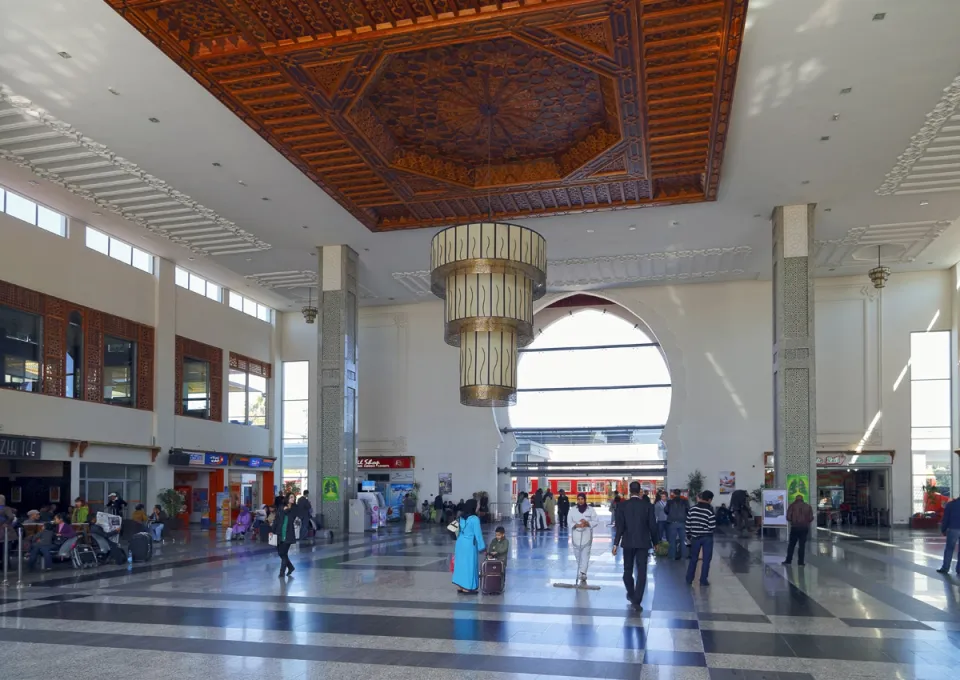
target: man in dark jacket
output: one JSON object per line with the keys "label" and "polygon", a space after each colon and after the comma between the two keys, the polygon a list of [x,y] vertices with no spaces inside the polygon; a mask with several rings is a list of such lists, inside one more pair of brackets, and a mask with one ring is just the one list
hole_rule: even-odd
{"label": "man in dark jacket", "polygon": [[308,533],[311,529],[311,523],[313,515],[311,503],[308,496],[309,492],[306,489],[296,503],[297,515],[301,522],[300,537],[301,540],[307,537]]}
{"label": "man in dark jacket", "polygon": [[434,508],[436,512],[438,524],[444,525],[444,502],[442,496],[439,492],[434,501]]}
{"label": "man in dark jacket", "polygon": [[534,495],[532,502],[534,515],[534,529],[542,531],[546,530],[546,517],[544,505],[544,494],[542,489],[538,488]]}
{"label": "man in dark jacket", "polygon": [[630,499],[620,503],[617,509],[616,530],[612,553],[616,555],[619,547],[623,547],[623,578],[627,598],[638,610],[642,610],[641,603],[645,589],[648,558],[650,550],[655,547],[657,529],[653,504],[640,498],[641,487],[639,482],[634,481],[630,483]]}
{"label": "man in dark jacket", "polygon": [[568,516],[570,508],[570,501],[563,489],[560,489],[558,493],[557,505],[558,519],[558,526],[561,528],[568,528]]}
{"label": "man in dark jacket", "polygon": [[[947,538],[945,547],[943,563],[942,567],[936,571],[940,573],[947,574],[951,566],[954,550],[960,540],[960,498],[955,498],[946,504],[941,525],[941,533]],[[960,576],[960,558],[959,556],[956,571],[957,575]]]}
{"label": "man in dark jacket", "polygon": [[681,495],[680,490],[671,491],[671,497],[667,504],[666,510],[668,526],[667,524],[669,547],[669,555],[673,555],[675,560],[680,560],[684,552],[686,529],[685,523],[689,509],[689,502]]}
{"label": "man in dark jacket", "polygon": [[805,549],[811,525],[815,518],[812,507],[805,502],[801,494],[797,494],[794,501],[788,508],[786,518],[790,526],[788,548],[786,558],[782,564],[787,565],[791,564],[795,547],[799,542],[798,557],[798,566],[805,566]]}

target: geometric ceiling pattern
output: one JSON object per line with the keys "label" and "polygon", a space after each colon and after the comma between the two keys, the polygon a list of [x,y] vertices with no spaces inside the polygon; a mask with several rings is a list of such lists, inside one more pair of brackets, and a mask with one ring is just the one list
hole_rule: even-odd
{"label": "geometric ceiling pattern", "polygon": [[395,0],[105,0],[113,8],[362,223],[374,231],[417,228],[483,219],[514,218],[716,200],[746,13],[746,0]]}
{"label": "geometric ceiling pattern", "polygon": [[927,220],[912,222],[877,224],[851,228],[843,238],[823,240],[816,240],[815,245],[815,266],[822,267],[851,266],[875,266],[879,256],[884,263],[911,263],[938,238],[944,233],[950,223],[942,220]]}
{"label": "geometric ceiling pattern", "polygon": [[0,84],[0,158],[30,170],[39,177],[56,184],[104,209],[114,212],[152,232],[203,256],[249,253],[270,249],[269,245],[203,205],[83,134],[68,124],[55,118]]}

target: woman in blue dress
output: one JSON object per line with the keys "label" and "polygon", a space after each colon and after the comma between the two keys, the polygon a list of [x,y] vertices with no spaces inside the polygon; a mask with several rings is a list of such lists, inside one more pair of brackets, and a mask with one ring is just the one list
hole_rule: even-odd
{"label": "woman in blue dress", "polygon": [[462,594],[475,593],[479,587],[479,553],[485,550],[486,546],[482,534],[480,522],[476,515],[477,503],[476,499],[470,499],[465,503],[463,512],[459,521],[460,531],[456,542],[454,568],[452,583],[458,587],[458,592]]}

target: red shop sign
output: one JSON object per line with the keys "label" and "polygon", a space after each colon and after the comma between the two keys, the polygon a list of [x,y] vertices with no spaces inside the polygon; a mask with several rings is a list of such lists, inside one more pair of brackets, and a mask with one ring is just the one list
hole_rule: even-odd
{"label": "red shop sign", "polygon": [[401,457],[364,457],[358,458],[358,469],[410,469],[414,468],[414,457],[410,456],[405,456]]}

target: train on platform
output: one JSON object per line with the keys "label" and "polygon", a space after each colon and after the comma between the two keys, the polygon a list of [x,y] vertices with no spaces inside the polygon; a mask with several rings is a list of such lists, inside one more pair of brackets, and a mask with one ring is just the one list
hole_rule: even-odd
{"label": "train on platform", "polygon": [[[662,479],[604,478],[589,477],[579,478],[547,478],[547,486],[556,497],[560,489],[564,490],[567,495],[574,497],[579,493],[586,493],[588,504],[595,507],[606,507],[618,493],[625,498],[629,495],[628,489],[630,481],[639,481],[642,489],[653,497],[658,489],[664,488],[666,481]],[[537,478],[532,477],[527,479],[529,488],[527,493],[534,494],[540,486]],[[517,479],[512,479],[512,493],[515,504],[518,493]]]}

